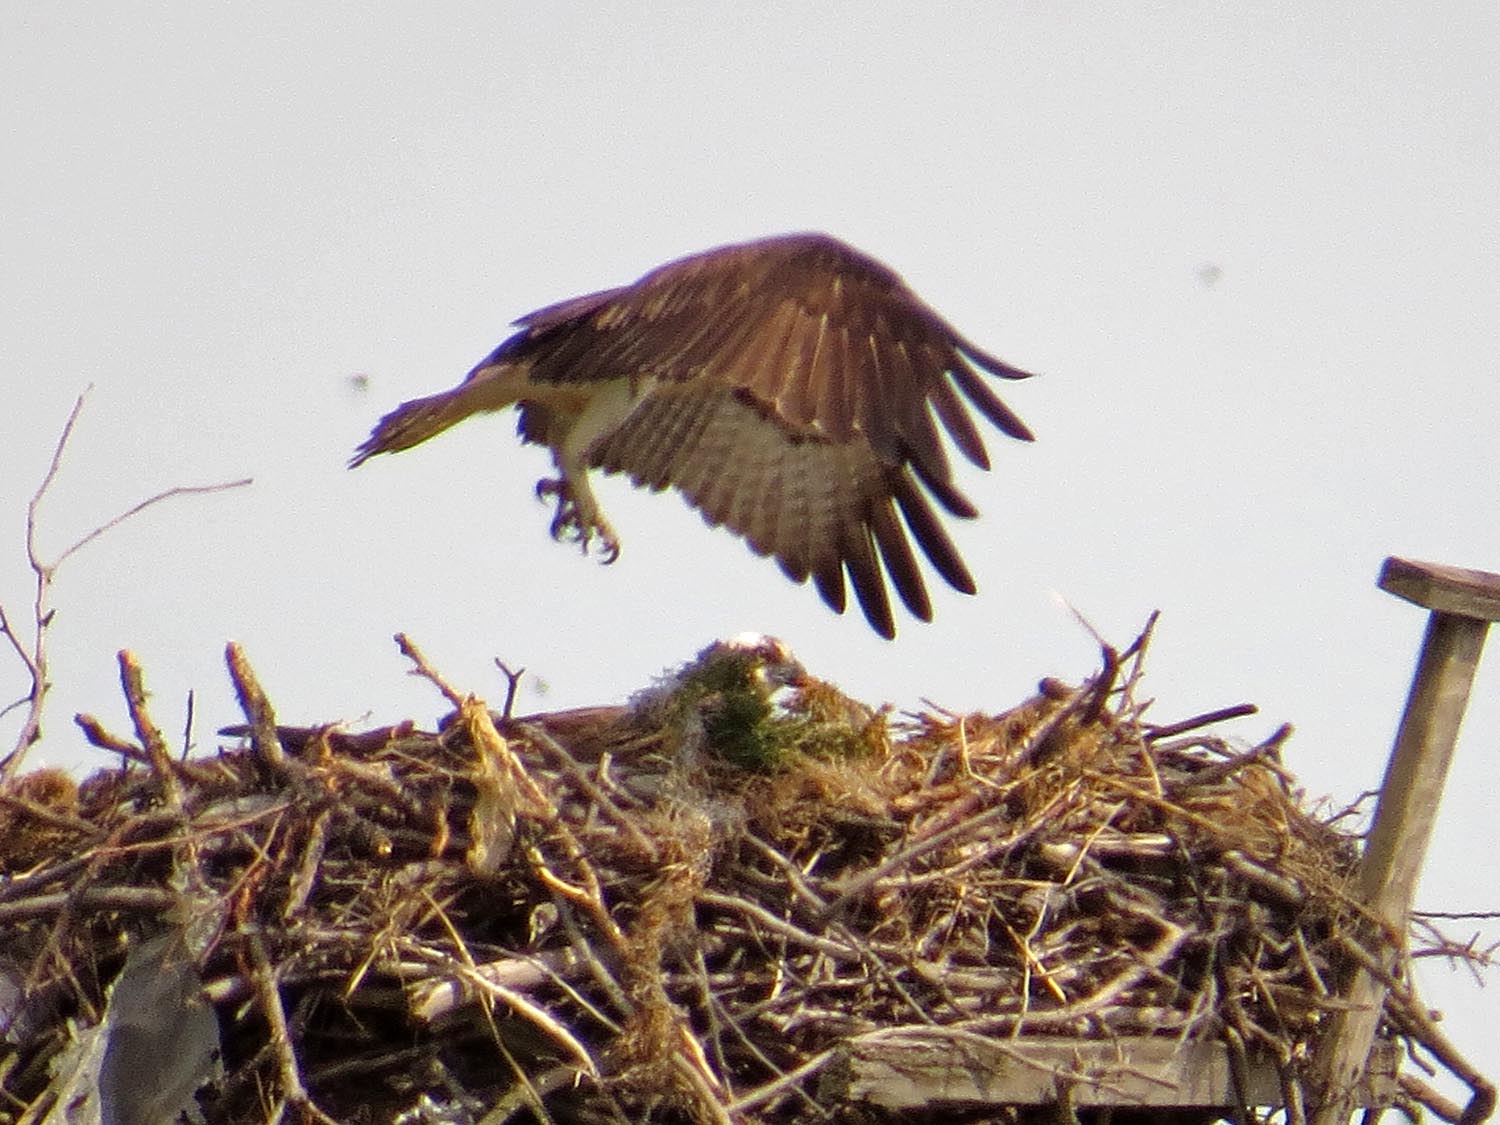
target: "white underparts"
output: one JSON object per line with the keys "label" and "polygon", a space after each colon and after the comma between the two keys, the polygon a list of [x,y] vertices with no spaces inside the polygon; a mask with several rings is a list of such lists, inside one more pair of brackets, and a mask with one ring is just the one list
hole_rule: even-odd
{"label": "white underparts", "polygon": [[586,466],[588,452],[597,441],[618,429],[634,411],[655,386],[656,380],[650,377],[616,379],[602,385],[589,396],[583,409],[569,427],[555,453],[555,459],[560,470],[567,476],[581,476]]}
{"label": "white underparts", "polygon": [[604,522],[588,480],[588,456],[593,444],[613,433],[624,423],[650,392],[657,380],[649,377],[626,377],[604,383],[589,395],[584,405],[553,452],[555,463],[574,504],[582,527],[600,530],[609,538],[612,534]]}

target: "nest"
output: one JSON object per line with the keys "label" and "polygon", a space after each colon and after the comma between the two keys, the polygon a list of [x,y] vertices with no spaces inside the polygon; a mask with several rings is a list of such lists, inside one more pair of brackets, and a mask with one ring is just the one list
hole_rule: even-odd
{"label": "nest", "polygon": [[[122,757],[78,786],[54,771],[23,776],[0,795],[0,1122],[41,1121],[54,1106],[112,1097],[148,1107],[139,1120],[413,1122],[766,1122],[1026,1119],[1033,1111],[920,1080],[972,1050],[1023,1051],[1032,1043],[1157,1044],[1169,1054],[1207,1043],[1228,1053],[1245,1106],[1253,1067],[1270,1063],[1288,1120],[1299,1118],[1312,1057],[1352,974],[1397,952],[1395,938],[1367,921],[1343,888],[1358,859],[1357,836],[1303,808],[1278,754],[1289,728],[1250,748],[1211,733],[1226,712],[1162,726],[1145,722],[1137,694],[1144,637],[1078,687],[1045,680],[1036,696],[997,716],[872,711],[804,673],[775,642],[717,645],[627,705],[516,719],[450,689],[402,639],[405,650],[455,706],[437,733],[404,725],[360,733],[279,726],[241,652],[228,653],[247,721],[214,757],[177,761],[148,714],[139,669],[121,654],[134,740],[79,717],[88,738]],[[1483,1117],[1485,1084],[1441,1036],[1395,976],[1381,1035],[1433,1055],[1472,1085],[1467,1111],[1424,1096],[1445,1117]],[[1043,1076],[1060,1102],[1081,1074],[1061,1064]],[[896,1068],[916,1101],[895,1099],[872,1075]],[[1425,1089],[1403,1078],[1398,1099]]]}

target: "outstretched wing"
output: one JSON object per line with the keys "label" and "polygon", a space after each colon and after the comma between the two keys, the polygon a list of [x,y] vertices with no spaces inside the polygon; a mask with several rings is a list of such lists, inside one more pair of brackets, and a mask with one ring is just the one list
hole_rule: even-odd
{"label": "outstretched wing", "polygon": [[655,391],[616,432],[596,445],[591,461],[607,471],[628,472],[637,482],[657,490],[677,486],[711,525],[723,524],[743,536],[758,555],[774,555],[787,576],[800,583],[811,577],[828,606],[841,613],[846,605],[845,572],[869,623],[884,637],[894,637],[894,620],[881,570],[882,564],[910,612],[924,620],[931,619],[931,605],[919,567],[897,514],[898,508],[927,557],[953,587],[974,593],[974,580],[906,466],[881,464],[867,441],[790,440],[785,427],[712,378],[702,378]]}
{"label": "outstretched wing", "polygon": [[824,235],[793,235],[714,250],[666,265],[630,286],[581,297],[533,313],[474,373],[496,364],[524,363],[531,383],[583,383],[652,375],[655,386],[620,428],[596,442],[589,461],[654,488],[679,487],[710,523],[727,525],[799,582],[811,576],[828,605],[844,610],[846,572],[869,622],[885,637],[895,633],[881,565],[913,615],[930,620],[931,606],[907,532],[944,578],[957,589],[973,593],[973,580],[929,502],[928,493],[953,515],[970,518],[977,511],[954,485],[938,422],[968,459],[987,469],[988,454],[964,400],[1012,437],[1030,441],[1031,434],[975,369],[1010,379],[1026,375],[970,344],[882,264]]}

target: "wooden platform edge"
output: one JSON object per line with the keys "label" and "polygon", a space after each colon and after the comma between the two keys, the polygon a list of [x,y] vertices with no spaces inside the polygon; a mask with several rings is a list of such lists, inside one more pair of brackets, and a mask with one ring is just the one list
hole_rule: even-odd
{"label": "wooden platform edge", "polygon": [[[823,1075],[819,1091],[822,1096],[900,1111],[945,1107],[974,1108],[1068,1103],[1075,1107],[1104,1106],[1175,1107],[1282,1106],[1285,1093],[1281,1074],[1272,1059],[1250,1057],[1242,1088],[1235,1078],[1235,1061],[1224,1043],[1145,1036],[1089,1040],[1055,1037],[996,1039],[944,1028],[899,1028],[870,1032],[847,1041]],[[1373,1053],[1357,1103],[1366,1107],[1392,1104],[1400,1055],[1396,1044],[1384,1042]]]}
{"label": "wooden platform edge", "polygon": [[1489,622],[1500,621],[1500,574],[1392,556],[1385,559],[1377,583],[1380,589],[1425,608]]}

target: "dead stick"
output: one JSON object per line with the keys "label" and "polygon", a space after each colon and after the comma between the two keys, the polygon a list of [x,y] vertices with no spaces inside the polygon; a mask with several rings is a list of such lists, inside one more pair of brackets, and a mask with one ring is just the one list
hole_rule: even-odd
{"label": "dead stick", "polygon": [[96,835],[99,831],[98,827],[88,821],[61,812],[17,794],[0,789],[0,804],[8,805],[33,819],[59,828],[92,836]]}
{"label": "dead stick", "polygon": [[1230,777],[1251,765],[1262,764],[1280,777],[1282,772],[1275,759],[1279,755],[1281,747],[1294,731],[1292,724],[1282,724],[1270,737],[1247,752],[1230,756],[1196,771],[1166,787],[1168,794],[1172,795],[1198,787],[1210,785]]}
{"label": "dead stick", "polygon": [[123,692],[137,736],[147,753],[152,769],[161,787],[163,799],[167,807],[180,812],[182,806],[182,794],[176,778],[170,753],[163,735],[149,714],[142,668],[132,652],[121,649],[117,655]]}
{"label": "dead stick", "polygon": [[537,724],[521,723],[518,728],[532,744],[551,755],[557,762],[561,770],[574,785],[595,803],[596,807],[628,836],[637,849],[653,863],[659,862],[659,854],[656,844],[640,828],[635,817],[627,816],[606,792],[586,774],[569,752]]}
{"label": "dead stick", "polygon": [[1452,1101],[1415,1076],[1408,1073],[1401,1073],[1397,1079],[1399,1089],[1408,1096],[1431,1111],[1442,1120],[1455,1125],[1463,1119],[1466,1112],[1465,1108]]}
{"label": "dead stick", "polygon": [[126,913],[161,914],[178,901],[172,893],[158,888],[121,886],[117,887],[91,887],[78,892],[57,892],[0,904],[0,923],[9,923],[37,917],[51,916],[69,908]]}
{"label": "dead stick", "polygon": [[270,1045],[277,1060],[284,1099],[314,1120],[325,1125],[339,1125],[336,1121],[320,1110],[313,1102],[302,1080],[273,968],[260,933],[245,932],[252,968],[252,981],[260,1008],[269,1026]]}
{"label": "dead stick", "polygon": [[496,656],[494,662],[496,666],[507,679],[507,690],[501,717],[507,721],[512,719],[515,700],[517,696],[520,682],[526,671],[525,667],[513,670]]}
{"label": "dead stick", "polygon": [[456,691],[429,663],[421,651],[405,632],[395,634],[394,639],[399,649],[414,665],[414,672],[434,685],[455,709],[462,708],[465,697]]}
{"label": "dead stick", "polygon": [[236,642],[228,642],[225,653],[227,666],[242,710],[249,724],[252,749],[279,775],[287,770],[287,759],[277,731],[274,710],[259,683],[241,646]]}
{"label": "dead stick", "polygon": [[1154,742],[1235,718],[1256,714],[1258,710],[1255,704],[1243,703],[1222,708],[1174,723],[1157,726],[1149,724],[1143,737],[1146,742]]}
{"label": "dead stick", "polygon": [[1396,977],[1376,956],[1346,935],[1337,939],[1340,949],[1383,985],[1389,995],[1386,1010],[1400,1030],[1414,1038],[1455,1076],[1469,1086],[1473,1096],[1458,1120],[1461,1125],[1477,1125],[1489,1116],[1496,1104],[1497,1088],[1471,1065],[1442,1030],[1437,1027],[1406,983]]}
{"label": "dead stick", "polygon": [[143,749],[108,731],[98,719],[90,714],[79,713],[74,716],[75,723],[80,729],[88,742],[101,749],[119,754],[133,761],[144,763],[150,763],[150,757]]}
{"label": "dead stick", "polygon": [[[838,891],[837,897],[829,904],[827,913],[830,917],[846,903],[895,871],[906,867],[922,856],[961,837],[979,835],[981,830],[993,822],[1010,818],[1014,814],[1007,804],[1000,803],[978,815],[962,821],[923,839],[890,857],[874,868],[869,869],[833,888]],[[1043,817],[1062,798],[1060,793],[1037,815],[1033,817],[1033,823],[1012,842],[1018,844],[1023,837],[1039,830]]]}

